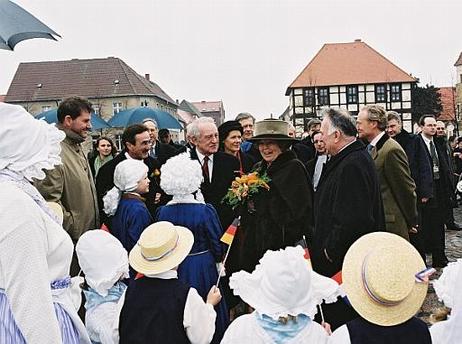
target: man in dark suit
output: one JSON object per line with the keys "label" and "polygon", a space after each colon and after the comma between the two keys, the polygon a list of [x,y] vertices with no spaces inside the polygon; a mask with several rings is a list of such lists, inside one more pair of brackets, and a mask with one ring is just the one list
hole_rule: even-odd
{"label": "man in dark suit", "polygon": [[[398,142],[404,150],[407,156],[412,177],[416,185],[417,205],[417,209],[420,217],[422,207],[433,195],[433,185],[432,168],[429,160],[427,156],[427,151],[421,136],[407,132],[402,126],[402,122],[399,114],[394,111],[387,111],[387,131],[388,135]],[[410,241],[419,252],[424,260],[426,259],[422,231],[418,229],[417,233],[409,233]]]}
{"label": "man in dark suit", "polygon": [[322,172],[327,161],[327,154],[325,145],[322,138],[323,134],[319,132],[314,132],[311,136],[312,141],[314,145],[316,152],[315,158],[311,160],[306,164],[306,168],[309,175],[311,177],[314,191],[316,191],[317,186],[319,182]]}
{"label": "man in dark suit", "polygon": [[[333,109],[324,109],[323,114],[323,119],[321,127],[322,137],[330,158],[323,170],[315,195],[314,206],[315,222],[314,235],[310,241],[313,269],[324,276],[331,277],[341,271],[345,254],[352,244],[364,234],[385,229],[384,216],[379,183],[373,160],[367,152],[362,142],[355,139],[357,133],[353,118],[345,111]],[[335,304],[323,304],[325,320],[330,323],[334,329],[359,315],[340,298]]]}
{"label": "man in dark suit", "polygon": [[446,148],[440,144],[435,140],[437,123],[433,115],[425,115],[420,118],[419,123],[422,131],[420,135],[425,144],[428,159],[432,167],[433,191],[433,195],[422,209],[422,228],[427,252],[432,252],[432,267],[441,268],[446,266],[448,262],[445,252],[445,235],[444,224],[448,213],[448,209],[454,205],[454,189],[453,180],[450,171]]}
{"label": "man in dark suit", "polygon": [[142,123],[147,127],[151,141],[151,148],[149,152],[149,156],[155,159],[162,165],[171,157],[177,154],[177,150],[172,146],[168,144],[161,143],[158,139],[158,126],[155,120],[150,118],[146,118],[148,119],[144,119]]}
{"label": "man in dark suit", "polygon": [[96,180],[96,186],[98,202],[101,210],[100,213],[104,223],[110,227],[110,220],[103,210],[103,197],[114,185],[113,181],[115,168],[120,162],[129,159],[143,160],[148,167],[148,176],[151,182],[149,192],[146,196],[146,204],[152,215],[153,214],[160,200],[161,192],[158,175],[159,175],[160,163],[148,155],[151,147],[151,140],[146,126],[142,124],[136,124],[126,128],[122,135],[122,141],[124,148],[119,154],[110,161],[102,166],[99,171]]}
{"label": "man in dark suit", "polygon": [[201,165],[204,177],[204,180],[201,186],[201,192],[206,203],[212,204],[217,211],[223,228],[226,229],[232,221],[234,216],[231,208],[221,202],[230,187],[232,182],[239,171],[240,167],[238,159],[231,155],[218,151],[219,143],[218,131],[213,119],[206,117],[202,117],[192,122],[188,127],[190,136],[194,147],[190,151],[191,158],[197,160]]}

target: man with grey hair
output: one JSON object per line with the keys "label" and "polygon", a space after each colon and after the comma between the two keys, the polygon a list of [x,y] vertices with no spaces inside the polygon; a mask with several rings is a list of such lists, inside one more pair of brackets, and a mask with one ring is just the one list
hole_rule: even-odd
{"label": "man with grey hair", "polygon": [[389,138],[385,131],[387,127],[387,116],[384,108],[377,105],[368,105],[361,109],[358,115],[357,122],[358,138],[368,140],[367,150],[373,159],[378,174],[381,187],[387,231],[399,235],[409,241],[409,232],[415,233],[418,221],[417,215],[416,202],[415,183],[411,176],[406,153],[396,141]]}
{"label": "man with grey hair", "polygon": [[314,144],[312,140],[313,133],[318,132],[320,131],[321,123],[321,121],[317,118],[313,118],[308,122],[307,127],[307,132],[305,132],[302,136],[302,138],[301,143],[308,147],[308,160],[314,159],[316,155],[316,150]]}
{"label": "man with grey hair", "polygon": [[[384,230],[384,217],[379,184],[373,161],[364,148],[364,144],[356,139],[357,133],[353,119],[347,111],[328,108],[323,111],[323,118],[321,126],[322,139],[330,158],[323,170],[316,190],[314,204],[315,224],[314,233],[311,242],[313,270],[325,276],[331,277],[341,271],[345,254],[350,247],[358,238],[367,233]],[[325,320],[331,324],[334,329],[357,316],[356,312],[341,299],[334,304],[323,305]]]}
{"label": "man with grey hair", "polygon": [[148,129],[149,134],[151,141],[151,148],[149,152],[149,156],[155,159],[162,165],[172,156],[176,155],[177,151],[173,146],[167,144],[161,143],[158,139],[158,127],[157,123],[154,119],[150,118],[145,118],[142,122]]}
{"label": "man with grey hair", "polygon": [[252,157],[255,162],[262,160],[262,157],[259,151],[257,146],[253,144],[248,140],[254,136],[254,130],[255,118],[250,113],[246,112],[241,112],[236,116],[235,120],[239,122],[243,129],[241,148],[242,152],[248,154]]}
{"label": "man with grey hair", "polygon": [[198,160],[202,168],[204,180],[201,186],[201,191],[206,203],[212,204],[217,211],[223,228],[227,228],[232,221],[234,217],[232,209],[221,202],[231,185],[235,177],[235,172],[239,171],[240,165],[237,158],[229,154],[218,151],[219,145],[218,130],[213,119],[208,117],[202,117],[195,120],[188,126],[189,130],[189,136],[194,146],[190,151],[190,155],[192,159]]}

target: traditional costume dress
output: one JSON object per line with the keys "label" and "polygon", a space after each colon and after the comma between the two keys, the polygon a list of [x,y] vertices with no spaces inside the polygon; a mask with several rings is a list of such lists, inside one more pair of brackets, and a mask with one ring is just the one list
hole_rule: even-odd
{"label": "traditional costume dress", "polygon": [[31,184],[32,178],[43,179],[45,175],[42,169],[51,169],[56,165],[61,163],[59,155],[61,149],[59,142],[64,139],[64,134],[54,127],[42,121],[36,120],[21,107],[0,103],[0,199],[0,340],[1,344],[44,343],[90,343],[86,330],[78,316],[71,296],[69,271],[73,252],[73,245],[70,237],[62,227],[62,219],[57,216],[47,204],[36,188]]}
{"label": "traditional costume dress", "polygon": [[[182,154],[167,161],[161,168],[161,186],[168,194],[173,194],[173,199],[165,206],[158,208],[156,215],[156,221],[167,221],[187,228],[194,234],[194,243],[191,251],[178,268],[178,279],[196,289],[200,296],[205,300],[211,287],[217,283],[218,276],[217,265],[223,258],[223,246],[219,240],[223,232],[216,210],[212,206],[196,200],[192,193],[198,189],[202,178],[202,172],[197,162],[191,160],[187,154]],[[217,313],[216,332],[213,342],[219,343],[229,323],[229,316],[225,301],[223,300],[214,308]],[[175,193],[184,193],[187,188],[191,193],[186,195],[180,195]],[[189,184],[194,184],[194,180],[198,181],[195,188]],[[174,180],[174,189],[170,183]],[[183,174],[177,177],[178,172]]]}
{"label": "traditional costume dress", "polygon": [[117,238],[103,230],[93,230],[87,232],[82,235],[76,245],[76,251],[80,267],[85,276],[85,280],[88,287],[84,289],[85,299],[85,324],[92,343],[111,344],[118,344],[119,340],[119,334],[118,330],[120,310],[123,304],[124,295],[127,285],[121,280],[129,277],[128,260],[128,254]]}

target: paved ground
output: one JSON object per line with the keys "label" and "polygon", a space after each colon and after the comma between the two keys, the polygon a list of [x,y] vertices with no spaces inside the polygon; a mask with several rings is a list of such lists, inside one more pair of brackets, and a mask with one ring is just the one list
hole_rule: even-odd
{"label": "paved ground", "polygon": [[[454,261],[459,258],[462,258],[462,231],[446,231],[446,255],[450,261]],[[429,317],[432,312],[436,309],[443,306],[438,300],[431,284],[430,283],[428,294],[420,313],[418,315],[421,319],[429,323]],[[462,205],[458,208],[454,209],[454,215],[457,223],[462,224]],[[437,279],[441,274],[441,269],[438,270],[430,279]],[[431,264],[431,256],[429,262]]]}

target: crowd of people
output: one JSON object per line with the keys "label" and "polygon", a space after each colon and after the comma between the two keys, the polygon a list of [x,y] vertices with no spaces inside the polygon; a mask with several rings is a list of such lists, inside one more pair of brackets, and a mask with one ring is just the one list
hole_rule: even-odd
{"label": "crowd of people", "polygon": [[[461,335],[458,312],[461,262],[449,263],[445,253],[445,230],[457,229],[452,210],[456,205],[457,162],[461,152],[449,144],[433,116],[424,116],[419,120],[420,134],[411,134],[403,129],[400,115],[376,105],[364,106],[355,119],[345,110],[325,108],[320,119],[311,119],[304,139],[295,139],[295,128],[284,120],[268,119],[256,122],[250,113],[242,113],[217,127],[212,118],[200,117],[186,127],[187,144],[174,144],[168,131],[150,118],[126,128],[122,135],[123,150],[117,154],[112,139],[101,136],[90,159],[81,147],[91,129],[92,103],[77,96],[61,101],[56,127],[35,119],[20,106],[0,104],[0,343],[396,343],[459,343]],[[444,268],[449,264],[434,289],[451,310],[451,316],[430,328],[415,316],[425,299],[432,268]],[[234,183],[248,173],[266,178],[268,184],[232,205],[223,200]],[[240,223],[229,246],[220,240],[238,218]]]}

